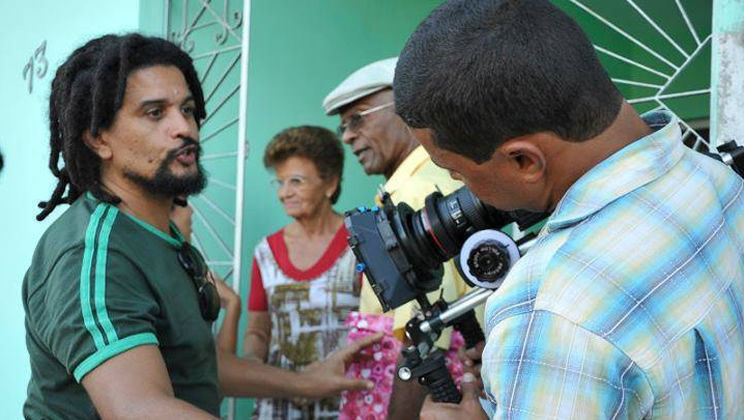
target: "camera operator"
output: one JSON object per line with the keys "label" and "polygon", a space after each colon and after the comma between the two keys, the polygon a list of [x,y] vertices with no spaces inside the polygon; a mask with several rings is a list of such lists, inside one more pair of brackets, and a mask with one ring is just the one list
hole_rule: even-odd
{"label": "camera operator", "polygon": [[[339,128],[339,137],[350,147],[367,175],[383,175],[387,179],[384,188],[395,202],[405,202],[415,209],[423,207],[426,196],[439,189],[443,194],[448,194],[463,186],[460,182],[450,178],[449,174],[432,163],[430,158],[394,111],[392,84],[397,58],[390,58],[371,63],[357,70],[340,83],[325,99],[323,105],[325,112],[329,115],[339,114],[341,121]],[[414,381],[400,382],[396,376],[390,401],[389,418],[409,419],[418,416],[426,391]],[[445,264],[441,289],[430,294],[433,301],[442,295],[450,302],[468,291],[468,287],[455,271],[454,263]],[[394,318],[393,325],[394,334],[400,341],[404,340],[405,325],[415,314],[414,303],[408,303],[386,314]],[[382,314],[382,308],[368,281],[364,279],[362,287],[360,301],[360,312],[366,314]],[[446,350],[450,348],[451,329],[447,329],[436,344]]]}
{"label": "camera operator", "polygon": [[[420,24],[404,48],[397,65],[394,86],[396,110],[437,164],[462,181],[482,200],[498,208],[553,212],[534,246],[516,265],[486,305],[487,330],[482,369],[486,398],[482,406],[491,418],[743,418],[744,318],[744,183],[729,167],[683,146],[677,117],[666,111],[655,111],[639,116],[620,94],[601,65],[590,41],[573,20],[547,0],[452,0],[440,6]],[[469,385],[461,404],[429,404],[423,418],[484,418]]]}

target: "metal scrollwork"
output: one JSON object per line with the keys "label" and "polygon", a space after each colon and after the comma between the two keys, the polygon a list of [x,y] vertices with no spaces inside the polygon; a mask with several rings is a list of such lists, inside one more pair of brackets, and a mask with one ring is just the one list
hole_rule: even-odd
{"label": "metal scrollwork", "polygon": [[179,39],[179,44],[181,48],[185,51],[189,53],[193,52],[195,45],[195,41],[190,38],[191,32],[188,30],[184,32],[179,36],[174,33],[174,38]]}
{"label": "metal scrollwork", "polygon": [[[238,11],[234,11],[233,13],[229,13],[228,6],[228,1],[226,0],[223,14],[224,18],[223,24],[220,32],[215,35],[215,42],[219,45],[223,45],[228,38],[228,31],[235,33],[234,31],[240,27],[242,23],[242,12]],[[233,23],[230,23],[230,19],[234,21]]]}
{"label": "metal scrollwork", "polygon": [[196,47],[195,42],[191,37],[192,33],[205,28],[213,26],[217,26],[217,30],[213,38],[216,46],[224,45],[229,38],[239,43],[241,38],[238,29],[243,25],[243,15],[242,11],[236,10],[230,11],[230,0],[223,0],[221,9],[215,5],[216,1],[208,0],[198,0],[200,6],[195,14],[193,13],[195,9],[189,8],[189,0],[182,1],[183,11],[183,16],[180,30],[172,30],[168,31],[168,35],[169,39],[178,44],[181,48],[190,53],[194,51]]}

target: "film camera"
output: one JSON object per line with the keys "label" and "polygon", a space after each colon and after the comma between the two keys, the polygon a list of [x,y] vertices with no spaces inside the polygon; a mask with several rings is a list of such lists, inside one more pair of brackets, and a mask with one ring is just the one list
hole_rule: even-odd
{"label": "film camera", "polygon": [[[464,187],[446,196],[436,191],[428,196],[422,209],[415,211],[405,203],[394,204],[387,192],[379,191],[382,205],[370,208],[360,207],[346,213],[345,222],[350,235],[349,243],[358,261],[357,271],[364,271],[372,288],[385,311],[396,308],[412,300],[419,302],[423,314],[407,322],[406,332],[413,345],[403,350],[404,361],[397,371],[402,381],[416,378],[429,389],[434,400],[440,402],[459,402],[461,397],[445,365],[443,352],[434,345],[444,328],[453,326],[462,332],[467,347],[471,347],[485,338],[473,312],[500,285],[513,264],[530,246],[534,237],[528,235],[517,242],[498,230],[514,222],[522,231],[545,219],[547,215],[518,211],[502,211],[479,201],[468,188]],[[465,282],[479,288],[455,302],[447,302],[441,299],[431,304],[427,297],[427,293],[437,290],[442,282],[443,263],[453,258]],[[739,175],[744,177],[744,147],[729,141],[718,148],[718,153],[704,153],[731,166]]]}
{"label": "film camera", "polygon": [[[485,339],[473,311],[501,282],[519,256],[519,245],[508,236],[496,230],[515,222],[522,230],[544,219],[545,215],[519,211],[505,212],[485,204],[475,197],[469,189],[463,187],[451,194],[445,196],[438,192],[429,194],[422,209],[415,211],[405,203],[394,204],[388,194],[381,190],[382,206],[369,208],[360,207],[347,213],[345,221],[350,236],[349,243],[359,263],[356,270],[364,271],[384,310],[394,309],[412,300],[418,301],[423,315],[410,320],[405,329],[413,345],[403,350],[405,361],[398,371],[399,377],[405,381],[415,377],[428,388],[436,401],[459,402],[460,396],[445,365],[443,352],[434,345],[444,328],[452,325],[461,332],[468,348]],[[427,293],[438,290],[443,272],[443,263],[459,255],[456,264],[466,282],[481,288],[452,304],[441,299],[433,303],[428,300]]]}
{"label": "film camera", "polygon": [[[346,213],[346,225],[350,234],[349,242],[358,260],[358,271],[364,271],[384,310],[394,309],[412,300],[416,300],[439,288],[443,272],[442,264],[460,254],[465,241],[474,233],[487,229],[499,229],[515,221],[523,229],[543,219],[545,215],[538,215],[522,211],[504,212],[485,204],[475,197],[469,189],[463,187],[445,197],[439,192],[435,192],[426,197],[424,207],[416,212],[406,203],[393,203],[388,194],[382,190],[380,194],[382,206],[369,208],[361,207]],[[472,250],[468,257],[468,267],[474,275],[463,277],[470,285],[491,288],[489,283],[495,283],[508,271],[507,256],[502,248],[490,242]]]}

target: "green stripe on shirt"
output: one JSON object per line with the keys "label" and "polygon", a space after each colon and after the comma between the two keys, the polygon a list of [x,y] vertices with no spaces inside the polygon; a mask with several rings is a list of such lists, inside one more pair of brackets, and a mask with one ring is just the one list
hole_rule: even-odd
{"label": "green stripe on shirt", "polygon": [[95,247],[96,232],[101,221],[102,215],[106,210],[107,206],[103,204],[98,204],[88,223],[85,238],[85,246],[80,279],[80,297],[81,309],[85,327],[90,333],[97,349],[102,349],[105,345],[102,335],[96,324],[90,299],[91,277],[92,264]]}
{"label": "green stripe on shirt", "polygon": [[126,337],[100,349],[88,357],[75,368],[73,374],[77,382],[80,382],[84,376],[104,362],[113,357],[131,349],[143,345],[159,345],[158,340],[154,334],[150,333],[141,333],[132,336]]}
{"label": "green stripe on shirt", "polygon": [[118,213],[116,208],[111,206],[104,220],[98,236],[98,243],[96,253],[96,257],[94,301],[95,305],[95,314],[106,335],[106,338],[109,345],[118,340],[117,334],[108,315],[105,301],[106,281],[106,265],[108,250],[108,243],[111,230]]}

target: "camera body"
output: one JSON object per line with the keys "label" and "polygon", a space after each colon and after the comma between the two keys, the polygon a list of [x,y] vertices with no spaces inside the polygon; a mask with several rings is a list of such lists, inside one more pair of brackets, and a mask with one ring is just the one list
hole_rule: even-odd
{"label": "camera body", "polygon": [[[348,241],[358,261],[357,270],[364,272],[384,311],[396,308],[412,300],[419,302],[422,313],[407,322],[406,333],[412,344],[403,350],[403,362],[398,368],[398,375],[403,381],[415,378],[428,388],[434,400],[440,402],[459,402],[461,396],[447,370],[443,351],[434,345],[445,328],[451,326],[460,331],[469,349],[485,338],[472,309],[483,301],[491,291],[499,286],[513,264],[520,257],[517,245],[510,237],[497,230],[515,221],[522,230],[545,218],[545,215],[517,211],[513,212],[500,211],[479,201],[466,186],[446,196],[436,191],[425,198],[424,207],[416,212],[405,203],[394,204],[388,193],[380,192],[382,205],[370,208],[360,207],[346,213],[345,222],[349,235]],[[438,290],[442,281],[443,263],[459,255],[456,264],[463,278],[472,286],[483,287],[452,304],[441,299],[433,303],[429,302],[427,293]]]}
{"label": "camera body", "polygon": [[[446,196],[437,191],[426,197],[424,207],[416,212],[405,203],[394,204],[387,193],[381,193],[382,205],[370,208],[360,207],[346,213],[345,223],[349,234],[349,243],[358,261],[357,270],[364,272],[384,311],[396,308],[412,300],[417,300],[425,307],[428,303],[423,302],[427,293],[437,290],[441,284],[443,263],[459,255],[462,248],[468,238],[477,232],[488,229],[501,229],[514,221],[521,229],[525,229],[544,219],[547,215],[518,211],[501,211],[478,200],[466,186]],[[487,242],[471,252],[465,260],[467,267],[462,267],[461,258],[455,260],[464,279],[471,285],[484,287],[484,283],[475,284],[472,279],[481,278],[483,282],[498,281],[508,270],[509,264],[504,264],[509,252],[496,244]],[[470,272],[477,272],[475,276],[465,275]]]}

